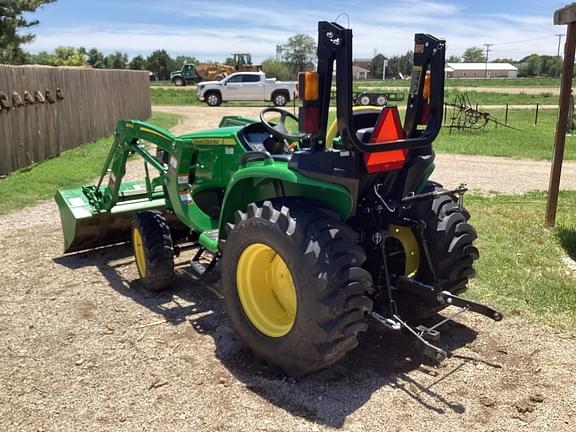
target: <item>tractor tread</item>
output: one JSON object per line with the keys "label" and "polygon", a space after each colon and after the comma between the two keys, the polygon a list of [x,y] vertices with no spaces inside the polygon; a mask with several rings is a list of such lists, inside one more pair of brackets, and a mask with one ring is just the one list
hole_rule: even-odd
{"label": "tractor tread", "polygon": [[[284,370],[287,374],[295,376],[307,374],[325,367],[344,357],[346,353],[357,345],[357,335],[368,328],[367,316],[372,308],[372,301],[368,294],[372,291],[372,279],[370,273],[362,267],[366,257],[364,250],[353,241],[352,230],[340,221],[336,213],[319,207],[308,200],[285,198],[249,204],[231,227],[222,262],[225,305],[233,326],[247,345],[260,357]],[[278,244],[290,246],[286,249],[278,248],[291,269],[298,295],[298,313],[293,327],[288,334],[279,338],[267,338],[254,328],[244,315],[238,300],[235,285],[235,263],[245,246],[239,245],[247,235],[264,226],[268,228],[262,241],[272,242],[271,237],[279,236]]]}
{"label": "tractor tread", "polygon": [[152,291],[156,291],[163,290],[169,287],[174,278],[174,249],[169,227],[163,215],[157,211],[145,211],[135,214],[133,221],[133,228],[139,230],[141,234],[146,264],[146,275],[140,275],[143,283],[146,288]]}

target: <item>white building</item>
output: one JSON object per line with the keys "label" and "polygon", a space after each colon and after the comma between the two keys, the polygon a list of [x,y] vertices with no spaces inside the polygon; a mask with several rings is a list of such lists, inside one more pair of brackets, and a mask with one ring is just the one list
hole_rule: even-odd
{"label": "white building", "polygon": [[518,68],[508,63],[447,63],[445,68],[446,78],[508,78],[512,79],[517,78],[518,72]]}

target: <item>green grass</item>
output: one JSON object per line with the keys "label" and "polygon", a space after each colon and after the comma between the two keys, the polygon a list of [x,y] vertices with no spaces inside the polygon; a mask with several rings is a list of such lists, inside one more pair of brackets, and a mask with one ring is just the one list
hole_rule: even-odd
{"label": "green grass", "polygon": [[[515,79],[496,78],[492,79],[445,79],[445,87],[551,87],[560,88],[560,80],[557,78],[519,78]],[[370,81],[354,81],[355,89],[357,86],[368,87],[409,87],[410,80],[372,80]]]}
{"label": "green grass", "polygon": [[152,105],[185,105],[189,106],[196,105],[205,105],[198,100],[195,91],[182,90],[178,89],[151,88],[150,91]]}
{"label": "green grass", "polygon": [[165,86],[174,86],[174,85],[171,80],[166,80],[160,81],[160,80],[158,81],[150,81],[150,87]]}
{"label": "green grass", "polygon": [[[92,181],[99,175],[112,142],[113,137],[109,136],[96,141],[62,153],[60,156],[17,171],[0,181],[0,214],[16,209],[32,205],[43,200],[52,198],[57,189],[73,187],[77,187]],[[148,121],[164,128],[171,128],[178,122],[179,116],[173,114],[155,113]]]}
{"label": "green grass", "polygon": [[[535,94],[523,94],[525,93],[516,94],[468,91],[467,94],[472,104],[478,103],[482,105],[504,105],[508,103],[512,105],[535,105],[536,103],[553,105],[558,103],[558,97],[551,93]],[[168,105],[197,106],[206,105],[197,99],[196,92],[194,91],[176,89],[150,88],[152,105]],[[236,102],[226,102],[224,106],[261,106],[269,103],[261,101],[240,101]],[[452,101],[460,92],[447,89],[444,99],[448,102]],[[382,90],[396,92],[399,90],[392,88],[387,88]]]}
{"label": "green grass", "polygon": [[[490,121],[484,130],[476,130],[450,131],[446,126],[450,124],[450,109],[438,138],[434,142],[434,148],[436,152],[461,154],[495,156],[525,159],[550,160],[552,156],[557,110],[539,110],[537,125],[534,125],[535,109],[509,109],[508,124],[518,130],[511,129],[500,126],[496,126]],[[576,160],[576,136],[567,135],[564,159],[569,160]],[[490,109],[489,111],[492,117],[503,123],[505,119],[505,110]],[[333,110],[329,116],[329,125],[335,118],[336,114]],[[401,106],[400,113],[402,119],[405,112]]]}
{"label": "green grass", "polygon": [[473,105],[477,103],[481,105],[504,105],[507,103],[511,105],[534,105],[537,103],[547,105],[557,105],[560,97],[551,93],[534,94],[518,93],[520,94],[471,91],[463,92],[447,89],[445,93],[445,102],[450,103],[454,101],[459,95],[466,94]]}
{"label": "green grass", "polygon": [[[195,91],[176,89],[150,88],[152,105],[183,106],[201,106],[208,107],[205,103],[198,100]],[[236,101],[232,102],[225,102],[222,106],[239,107],[250,107],[273,106],[272,102],[258,101]],[[285,108],[289,109],[294,105],[290,101]]]}
{"label": "green grass", "polygon": [[[547,105],[558,105],[559,96],[555,95],[550,92],[538,94],[514,93],[504,93],[475,91],[473,90],[464,92],[448,88],[445,90],[445,101],[449,103],[455,100],[455,98],[461,95],[466,94],[473,105],[477,103],[481,105],[504,105],[508,103],[511,105],[534,105],[537,103]],[[407,97],[407,89],[389,88],[380,88],[377,90],[385,92],[404,93],[405,101]],[[404,102],[397,102],[401,104]]]}
{"label": "green grass", "polygon": [[[520,130],[514,130],[500,126],[496,127],[490,122],[484,130],[465,130],[461,131],[453,130],[451,134],[447,128],[443,128],[438,138],[434,143],[434,147],[437,152],[479,155],[502,156],[533,159],[551,159],[553,147],[557,110],[539,110],[538,124],[534,126],[535,110],[529,110],[511,109],[509,113],[508,124]],[[576,136],[566,136],[565,159],[576,160]],[[503,123],[506,115],[504,110],[490,110],[491,115]],[[444,122],[445,126],[449,124],[450,110]]]}
{"label": "green grass", "polygon": [[543,227],[546,198],[544,193],[535,193],[519,196],[498,196],[484,197],[471,195],[466,197],[466,205],[472,215],[471,221],[478,231],[477,245],[481,252],[481,257],[476,266],[478,273],[466,295],[503,309],[508,315],[521,315],[532,320],[572,330],[576,330],[576,270],[571,270],[563,259],[568,256],[576,260],[576,192],[560,192],[557,223],[556,229]]}

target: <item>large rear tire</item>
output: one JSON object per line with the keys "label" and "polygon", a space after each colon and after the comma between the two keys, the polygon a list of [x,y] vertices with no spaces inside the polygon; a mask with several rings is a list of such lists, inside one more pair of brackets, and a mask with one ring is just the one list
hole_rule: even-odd
{"label": "large rear tire", "polygon": [[223,251],[222,266],[222,280],[225,306],[233,327],[247,346],[262,358],[293,376],[303,375],[323,368],[337,361],[357,345],[357,334],[367,328],[366,314],[372,310],[372,302],[368,295],[372,288],[371,275],[361,267],[366,258],[362,249],[352,241],[350,228],[340,222],[334,213],[305,201],[278,199],[248,206],[245,212],[237,211],[234,225],[229,224],[229,234]]}
{"label": "large rear tire", "polygon": [[164,217],[160,212],[154,211],[144,211],[136,214],[133,219],[132,230],[132,241],[135,258],[139,274],[142,282],[146,288],[152,291],[156,291],[163,290],[169,287],[174,278],[174,255],[173,244],[169,227]]}
{"label": "large rear tire", "polygon": [[[436,272],[438,288],[455,294],[459,294],[467,290],[469,281],[476,273],[473,267],[473,262],[479,258],[479,250],[472,244],[477,237],[476,229],[468,222],[471,214],[464,208],[460,208],[456,197],[451,195],[443,195],[431,201],[419,203],[413,206],[406,214],[409,218],[423,220],[426,224],[424,234],[428,247],[431,260]],[[432,300],[428,301],[410,294],[402,294],[398,299],[398,306],[400,314],[406,319],[413,320],[423,319],[447,307]],[[419,250],[417,271],[413,277],[418,281],[428,284],[433,285],[434,281],[431,272],[425,270],[428,266],[424,266],[425,254]],[[440,191],[444,190],[441,185],[429,182],[425,191],[429,192],[435,190]]]}

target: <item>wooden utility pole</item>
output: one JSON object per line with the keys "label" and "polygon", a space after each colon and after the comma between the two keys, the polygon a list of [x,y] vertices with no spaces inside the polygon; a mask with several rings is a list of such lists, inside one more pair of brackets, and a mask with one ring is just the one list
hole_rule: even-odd
{"label": "wooden utility pole", "polygon": [[553,156],[549,183],[548,196],[545,220],[546,226],[554,226],[556,217],[557,206],[566,135],[571,90],[576,46],[576,3],[573,3],[558,10],[554,14],[554,25],[567,25],[566,41],[564,47],[564,58],[560,92],[560,104],[556,127],[556,131]]}

